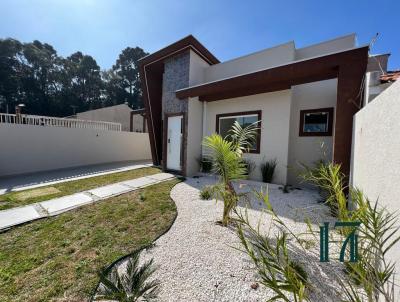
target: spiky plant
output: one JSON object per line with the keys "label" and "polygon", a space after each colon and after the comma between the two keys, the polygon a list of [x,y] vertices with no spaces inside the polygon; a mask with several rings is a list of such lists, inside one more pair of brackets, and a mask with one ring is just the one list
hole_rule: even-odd
{"label": "spiky plant", "polygon": [[211,158],[213,166],[213,172],[219,175],[220,179],[218,184],[213,187],[213,192],[217,199],[223,200],[224,206],[222,224],[223,226],[227,226],[230,219],[230,214],[232,210],[236,205],[238,201],[238,196],[235,191],[232,182],[234,180],[246,178],[247,171],[241,155],[251,147],[256,138],[258,128],[257,127],[258,122],[252,124],[244,128],[242,128],[238,122],[235,122],[228,136],[224,138],[218,134],[213,134],[204,138],[203,145],[210,154],[207,154],[207,157]]}
{"label": "spiky plant", "polygon": [[272,159],[272,160],[265,161],[265,162],[261,164],[260,169],[262,174],[263,182],[267,183],[271,183],[273,178],[274,173],[277,163],[276,159]]}
{"label": "spiky plant", "polygon": [[124,302],[149,301],[156,298],[159,284],[158,280],[148,281],[149,277],[155,272],[153,265],[153,259],[144,263],[142,266],[139,266],[139,260],[140,252],[135,252],[128,261],[126,273],[121,275],[115,267],[110,271],[104,271],[100,273],[100,292],[97,298],[102,300],[109,299]]}

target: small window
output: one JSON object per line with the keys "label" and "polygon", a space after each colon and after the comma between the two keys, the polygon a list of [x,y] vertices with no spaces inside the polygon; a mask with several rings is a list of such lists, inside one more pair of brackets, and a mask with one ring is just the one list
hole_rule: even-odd
{"label": "small window", "polygon": [[332,136],[333,111],[334,113],[333,108],[321,108],[323,109],[301,110],[300,113],[300,123],[299,136]]}
{"label": "small window", "polygon": [[[235,121],[237,121],[243,128],[252,124],[258,121],[261,121],[261,111],[253,111],[249,112],[245,112],[225,114],[220,114],[216,116],[216,132],[220,134],[223,138],[230,134],[229,132],[232,128]],[[261,128],[258,131],[257,139],[253,146],[248,149],[250,153],[260,153],[260,142]],[[261,125],[259,123],[259,128]]]}

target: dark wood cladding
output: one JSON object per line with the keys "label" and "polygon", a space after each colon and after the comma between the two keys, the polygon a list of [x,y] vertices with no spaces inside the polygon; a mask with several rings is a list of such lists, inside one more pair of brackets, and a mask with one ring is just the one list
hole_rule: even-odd
{"label": "dark wood cladding", "polygon": [[186,37],[158,51],[154,53],[140,59],[139,62],[142,65],[146,65],[161,59],[164,60],[167,56],[175,55],[190,48],[211,65],[219,63],[220,61],[206,48],[195,38],[191,35]]}
{"label": "dark wood cladding", "polygon": [[[305,110],[301,110],[300,113],[299,134],[299,136],[332,136],[333,124],[334,110],[333,106],[328,108],[311,109]],[[304,125],[304,118],[306,114],[311,113],[315,113],[318,112],[328,112],[328,130],[325,132],[305,132],[303,131]]]}
{"label": "dark wood cladding", "polygon": [[221,117],[240,116],[253,115],[257,115],[257,120],[259,121],[257,133],[256,150],[250,150],[246,153],[253,153],[258,154],[260,153],[261,139],[262,116],[262,111],[260,110],[254,110],[256,111],[251,111],[237,112],[231,113],[217,114],[216,117],[216,128],[215,132],[219,134],[219,120]]}
{"label": "dark wood cladding", "polygon": [[162,121],[161,117],[162,111],[161,103],[162,89],[162,72],[156,69],[150,68],[145,70],[145,66],[140,66],[140,73],[143,92],[143,96],[147,119],[147,125],[149,136],[152,157],[154,165],[160,165],[162,157],[162,150],[161,146],[162,142],[162,131],[161,133]]}
{"label": "dark wood cladding", "polygon": [[353,118],[354,114],[362,107],[364,78],[367,66],[368,54],[366,53],[364,58],[355,58],[346,62],[348,64],[344,64],[339,68],[337,95],[336,116],[334,137],[333,160],[335,162],[341,164],[343,173],[347,176],[350,174],[351,152],[352,140]]}

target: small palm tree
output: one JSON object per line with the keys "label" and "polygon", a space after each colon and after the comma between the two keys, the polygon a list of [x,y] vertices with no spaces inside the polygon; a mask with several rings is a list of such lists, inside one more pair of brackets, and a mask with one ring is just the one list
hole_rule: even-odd
{"label": "small palm tree", "polygon": [[120,275],[115,267],[111,272],[102,272],[100,275],[100,281],[102,286],[100,288],[100,294],[97,298],[104,299],[109,299],[124,302],[149,301],[155,298],[157,294],[159,283],[156,279],[147,283],[148,278],[156,271],[153,267],[153,259],[145,263],[139,268],[139,259],[140,253],[136,251],[128,261],[126,274]]}
{"label": "small palm tree", "polygon": [[227,137],[223,138],[220,134],[213,134],[204,138],[203,143],[210,153],[209,155],[212,160],[213,167],[213,171],[220,176],[220,180],[218,184],[213,187],[213,191],[218,199],[222,200],[224,204],[222,223],[223,226],[227,226],[230,219],[230,214],[232,210],[236,205],[238,201],[238,196],[235,191],[232,184],[232,180],[243,179],[247,177],[247,171],[245,163],[242,158],[243,153],[251,147],[256,138],[258,128],[257,126],[258,122],[252,124],[244,128],[236,121]]}

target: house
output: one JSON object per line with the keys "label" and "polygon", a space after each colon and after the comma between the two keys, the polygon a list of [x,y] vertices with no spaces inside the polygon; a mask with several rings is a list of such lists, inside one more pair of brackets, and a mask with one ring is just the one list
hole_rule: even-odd
{"label": "house", "polygon": [[[369,55],[369,46],[357,46],[355,33],[302,48],[296,48],[294,41],[283,44],[225,62],[221,62],[195,38],[191,35],[141,59],[140,64],[141,79],[147,115],[153,162],[169,170],[190,176],[199,171],[198,159],[202,157],[202,138],[216,132],[224,136],[235,120],[244,125],[260,120],[261,127],[257,142],[245,157],[256,163],[257,167],[250,176],[254,179],[261,179],[260,165],[264,160],[277,159],[277,164],[273,183],[298,185],[297,171],[300,163],[311,164],[320,159],[332,160],[341,164],[344,172],[348,175],[350,169],[353,116],[363,105],[366,72],[377,72],[384,64],[376,64],[377,59]],[[387,62],[387,56],[380,56],[381,63]]]}
{"label": "house", "polygon": [[143,109],[134,110],[125,104],[116,105],[108,107],[82,112],[76,114],[76,118],[80,120],[103,121],[108,122],[121,123],[122,127],[122,131],[137,132],[146,132],[145,110]]}

